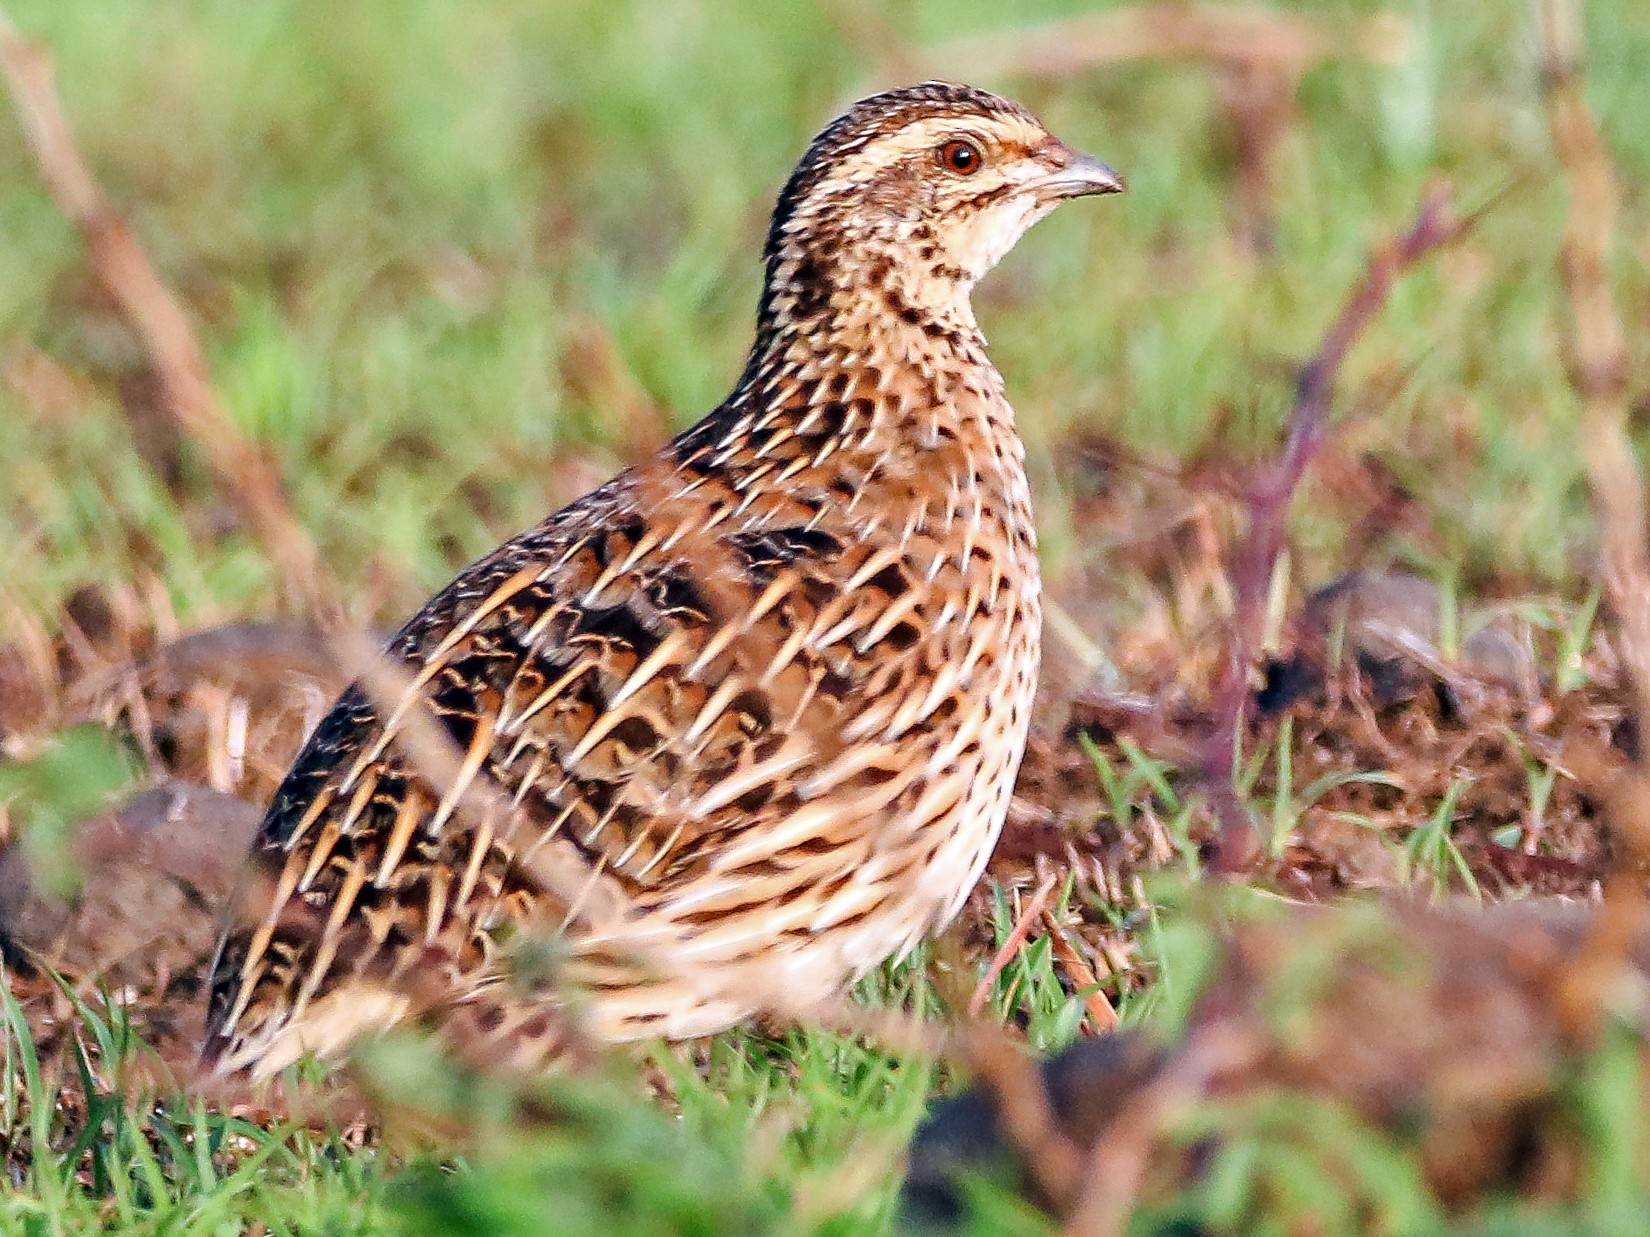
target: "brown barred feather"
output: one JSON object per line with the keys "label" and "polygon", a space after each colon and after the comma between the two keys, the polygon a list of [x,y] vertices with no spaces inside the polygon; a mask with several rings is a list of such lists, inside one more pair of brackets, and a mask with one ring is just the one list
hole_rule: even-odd
{"label": "brown barred feather", "polygon": [[[477,562],[415,615],[385,650],[411,684],[386,720],[357,685],[323,719],[269,807],[252,859],[266,879],[226,935],[213,973],[208,1054],[220,1070],[272,1073],[306,1052],[334,1056],[360,1035],[402,1019],[431,986],[475,1025],[511,1040],[511,1060],[549,1062],[564,1050],[569,1002],[600,1040],[706,1035],[766,1007],[805,1008],[947,923],[975,882],[998,835],[1024,745],[1039,654],[1039,577],[1030,500],[1014,418],[969,307],[969,289],[1029,225],[1063,198],[1121,188],[1104,166],[1063,146],[1020,106],[968,87],[929,83],[862,101],[818,137],[782,193],[767,246],[767,275],[750,362],[728,400],[646,464],[623,474]],[[397,738],[415,709],[436,717],[460,755],[455,783],[438,789],[411,767]],[[475,819],[458,805],[478,779],[509,801]],[[981,157],[972,171],[947,165],[946,145],[962,140]],[[553,965],[522,967],[524,943],[552,950]]]}

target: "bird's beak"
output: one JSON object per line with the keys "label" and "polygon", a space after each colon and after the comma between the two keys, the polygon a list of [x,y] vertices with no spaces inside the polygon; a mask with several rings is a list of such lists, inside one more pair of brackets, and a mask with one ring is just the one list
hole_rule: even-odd
{"label": "bird's beak", "polygon": [[1047,174],[1034,179],[1028,186],[1046,200],[1060,200],[1083,196],[1125,192],[1126,183],[1118,173],[1099,159],[1061,144],[1048,152],[1047,159],[1054,165]]}

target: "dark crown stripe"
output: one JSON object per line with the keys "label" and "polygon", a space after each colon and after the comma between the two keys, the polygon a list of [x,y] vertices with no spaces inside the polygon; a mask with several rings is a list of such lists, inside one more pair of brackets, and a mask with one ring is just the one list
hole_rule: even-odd
{"label": "dark crown stripe", "polygon": [[982,113],[1036,123],[1030,113],[1017,103],[969,85],[932,81],[888,91],[858,101],[820,133],[809,147],[780,194],[769,231],[765,253],[770,280],[782,249],[784,228],[804,201],[843,157],[914,122],[934,118],[978,119]]}

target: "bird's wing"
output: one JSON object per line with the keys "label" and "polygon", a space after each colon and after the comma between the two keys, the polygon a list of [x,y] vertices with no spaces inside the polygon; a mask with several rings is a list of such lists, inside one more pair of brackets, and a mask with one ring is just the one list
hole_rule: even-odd
{"label": "bird's wing", "polygon": [[[405,681],[391,708],[379,709],[359,685],[348,690],[317,728],[272,803],[254,851],[263,886],[226,938],[213,974],[208,1056],[274,1032],[353,979],[381,983],[434,964],[463,976],[487,975],[501,926],[524,921],[557,929],[578,917],[584,936],[603,936],[612,918],[671,899],[680,921],[709,923],[807,888],[840,846],[865,844],[852,827],[917,788],[920,771],[901,753],[899,739],[947,697],[917,690],[918,679],[944,673],[920,640],[926,568],[909,557],[922,536],[852,538],[832,529],[832,506],[765,494],[759,502],[678,471],[625,474],[473,566],[415,616],[386,650]],[[404,733],[420,709],[436,717],[456,756],[444,785],[417,765]],[[493,793],[493,807],[467,808],[464,790],[479,784]]]}

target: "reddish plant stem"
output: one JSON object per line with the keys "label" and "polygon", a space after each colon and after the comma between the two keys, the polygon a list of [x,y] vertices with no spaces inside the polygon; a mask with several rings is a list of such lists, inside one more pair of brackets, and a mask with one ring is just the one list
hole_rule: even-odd
{"label": "reddish plant stem", "polygon": [[1250,694],[1249,678],[1260,649],[1265,601],[1282,550],[1289,504],[1327,437],[1329,410],[1339,369],[1355,342],[1384,305],[1395,282],[1426,255],[1457,238],[1468,224],[1453,213],[1447,186],[1430,187],[1410,228],[1376,251],[1318,348],[1299,373],[1296,399],[1288,421],[1284,446],[1277,459],[1256,469],[1245,499],[1249,528],[1232,567],[1234,602],[1231,636],[1212,703],[1213,725],[1202,749],[1201,769],[1218,828],[1211,868],[1216,874],[1233,875],[1249,868],[1259,848],[1259,832],[1237,789],[1237,746]]}
{"label": "reddish plant stem", "polygon": [[1043,923],[1051,942],[1054,958],[1076,989],[1087,993],[1084,999],[1089,1034],[1103,1034],[1116,1030],[1119,1024],[1117,1013],[1099,987],[1099,981],[1092,967],[1069,938],[1064,927],[1052,911],[1046,908],[1042,912]]}

